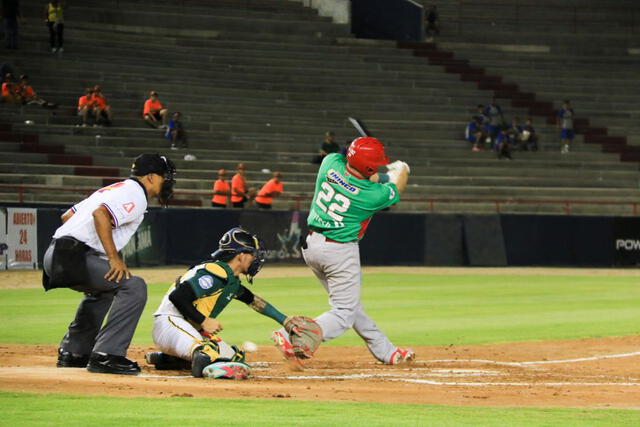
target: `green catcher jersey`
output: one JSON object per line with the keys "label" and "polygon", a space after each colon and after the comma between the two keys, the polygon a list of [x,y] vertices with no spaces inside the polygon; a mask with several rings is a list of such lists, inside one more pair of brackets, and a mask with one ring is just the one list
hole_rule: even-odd
{"label": "green catcher jersey", "polygon": [[221,261],[215,261],[197,265],[187,271],[179,280],[179,282],[187,282],[190,286],[196,296],[196,300],[193,301],[194,307],[206,317],[216,318],[223,309],[228,305],[231,300],[243,292],[244,288],[241,284],[240,280],[226,263]]}
{"label": "green catcher jersey", "polygon": [[325,157],[318,172],[315,189],[307,222],[310,229],[321,232],[328,238],[341,242],[346,242],[361,239],[364,234],[373,214],[399,201],[400,196],[394,183],[381,184],[353,176],[346,169],[346,159],[344,155],[337,153],[332,153]]}

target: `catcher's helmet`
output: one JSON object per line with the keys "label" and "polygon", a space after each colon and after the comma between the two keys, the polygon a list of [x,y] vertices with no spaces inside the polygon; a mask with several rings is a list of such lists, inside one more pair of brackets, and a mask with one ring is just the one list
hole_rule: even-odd
{"label": "catcher's helmet", "polygon": [[263,243],[254,235],[240,227],[234,227],[225,233],[220,240],[218,249],[210,255],[214,261],[221,259],[226,260],[235,255],[241,253],[252,253],[256,257],[249,267],[246,273],[249,283],[252,283],[253,277],[258,274],[265,260],[265,252]]}
{"label": "catcher's helmet", "polygon": [[373,137],[359,137],[352,142],[349,147],[347,153],[347,163],[353,168],[367,178],[374,174],[378,171],[379,166],[384,165],[389,163],[389,158],[386,156],[382,142]]}

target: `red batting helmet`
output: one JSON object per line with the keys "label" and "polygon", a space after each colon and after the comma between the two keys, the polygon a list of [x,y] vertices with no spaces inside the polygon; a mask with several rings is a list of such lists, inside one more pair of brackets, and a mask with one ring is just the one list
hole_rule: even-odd
{"label": "red batting helmet", "polygon": [[367,178],[374,174],[378,171],[379,166],[384,165],[389,163],[389,158],[385,153],[383,143],[376,138],[372,137],[359,137],[350,144],[347,154],[347,163]]}

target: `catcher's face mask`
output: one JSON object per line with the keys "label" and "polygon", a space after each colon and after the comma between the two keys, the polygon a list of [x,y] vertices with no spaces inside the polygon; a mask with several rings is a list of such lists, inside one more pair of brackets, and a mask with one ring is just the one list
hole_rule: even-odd
{"label": "catcher's face mask", "polygon": [[241,253],[249,253],[255,256],[245,273],[247,277],[248,282],[252,283],[254,275],[257,275],[265,261],[265,257],[266,253],[264,249],[264,244],[254,235],[239,227],[235,227],[225,233],[219,241],[219,248],[211,254],[213,260],[221,259]]}
{"label": "catcher's face mask", "polygon": [[253,282],[253,277],[256,276],[262,267],[265,261],[265,253],[262,242],[256,239],[256,242],[258,246],[254,252],[253,250],[254,258],[248,269],[246,274],[248,282],[251,283]]}

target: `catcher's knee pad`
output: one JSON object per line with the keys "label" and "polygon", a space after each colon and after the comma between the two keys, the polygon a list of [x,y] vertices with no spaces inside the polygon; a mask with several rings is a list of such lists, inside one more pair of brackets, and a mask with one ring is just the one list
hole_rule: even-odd
{"label": "catcher's knee pad", "polygon": [[231,349],[234,351],[233,355],[225,357],[220,357],[213,361],[216,362],[225,362],[223,361],[236,362],[245,363],[245,353],[244,351],[239,349],[236,345],[231,345]]}

